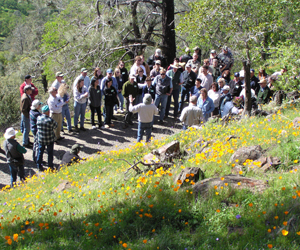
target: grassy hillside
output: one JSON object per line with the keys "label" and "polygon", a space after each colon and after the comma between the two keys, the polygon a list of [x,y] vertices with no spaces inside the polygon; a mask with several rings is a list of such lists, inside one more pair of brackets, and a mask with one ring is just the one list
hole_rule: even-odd
{"label": "grassy hillside", "polygon": [[[209,124],[202,130],[189,130],[167,138],[163,141],[154,141],[148,145],[138,143],[127,149],[102,153],[90,158],[86,162],[67,167],[56,173],[46,173],[28,180],[26,184],[13,189],[7,189],[1,192],[0,197],[1,234],[0,241],[1,249],[265,249],[269,248],[280,249],[298,249],[300,241],[299,172],[296,167],[299,159],[299,129],[293,128],[292,120],[299,114],[299,106],[285,106],[282,110],[268,118],[251,118],[223,126],[217,123]],[[244,169],[238,174],[263,180],[269,187],[263,192],[256,192],[245,189],[235,189],[228,184],[212,187],[210,191],[195,200],[193,189],[194,183],[188,183],[183,187],[174,181],[176,175],[185,167],[196,166],[204,170],[206,178],[217,177],[223,180],[223,176],[228,175],[237,164],[243,165]],[[125,176],[125,172],[130,166],[122,158],[131,163],[141,158],[149,152],[175,139],[180,141],[182,151],[189,153],[184,158],[173,161],[174,165],[168,170],[158,169],[154,171],[150,170],[138,176],[132,168]],[[245,163],[230,162],[230,157],[240,146],[259,145],[264,149],[268,149],[267,154],[281,158],[282,165],[265,173],[258,171],[259,165],[252,166],[250,160]],[[208,150],[198,154],[199,144],[193,142],[201,138],[209,143]],[[228,140],[229,135],[234,135],[238,138]]]}

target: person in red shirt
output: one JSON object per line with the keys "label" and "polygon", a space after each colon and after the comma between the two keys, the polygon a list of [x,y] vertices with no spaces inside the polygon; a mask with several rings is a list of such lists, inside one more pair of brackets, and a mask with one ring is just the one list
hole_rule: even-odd
{"label": "person in red shirt", "polygon": [[34,100],[36,95],[38,95],[38,90],[34,85],[32,82],[32,79],[31,75],[26,75],[25,77],[25,81],[21,84],[20,89],[20,95],[22,96],[24,93],[24,87],[27,85],[31,85],[31,87],[35,88],[32,90],[32,94],[30,96],[33,102]]}

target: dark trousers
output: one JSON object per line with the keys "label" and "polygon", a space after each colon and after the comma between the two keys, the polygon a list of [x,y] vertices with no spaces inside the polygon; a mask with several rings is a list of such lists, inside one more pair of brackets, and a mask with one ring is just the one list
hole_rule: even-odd
{"label": "dark trousers", "polygon": [[173,90],[171,95],[169,96],[168,97],[166,109],[165,114],[166,117],[168,117],[170,108],[171,101],[171,97],[173,97],[174,105],[174,117],[177,117],[178,115],[179,102],[177,101],[179,101],[179,97],[180,89],[176,90]]}
{"label": "dark trousers", "polygon": [[[130,103],[128,98],[126,98],[125,102],[126,108],[125,123],[130,123],[132,121],[132,117],[133,113],[129,111],[129,105]],[[135,99],[132,104],[133,105],[135,105]]]}
{"label": "dark trousers", "polygon": [[190,89],[185,89],[187,88],[182,87],[181,94],[181,98],[180,100],[178,112],[180,112],[181,113],[184,107],[184,104],[186,98],[188,103],[189,103],[189,99],[190,93],[189,94]]}
{"label": "dark trousers", "polygon": [[98,107],[93,107],[91,104],[90,106],[91,114],[91,118],[92,126],[95,126],[95,112],[97,112],[98,120],[98,125],[101,126],[102,124],[101,115],[101,111],[100,106]]}
{"label": "dark trousers", "polygon": [[105,119],[105,124],[109,125],[110,123],[111,125],[111,119],[113,115],[113,108],[114,106],[109,105],[105,105],[105,110],[106,114]]}
{"label": "dark trousers", "polygon": [[48,145],[43,145],[39,144],[38,147],[37,164],[37,168],[39,169],[43,168],[42,167],[43,154],[46,147],[47,147],[48,159],[48,165],[52,170],[53,168],[53,158],[54,142]]}
{"label": "dark trousers", "polygon": [[20,181],[25,180],[25,175],[24,168],[23,164],[22,166],[18,166],[12,163],[8,163],[11,176],[11,188],[13,188],[14,182],[15,184],[17,179],[17,175],[19,172]]}

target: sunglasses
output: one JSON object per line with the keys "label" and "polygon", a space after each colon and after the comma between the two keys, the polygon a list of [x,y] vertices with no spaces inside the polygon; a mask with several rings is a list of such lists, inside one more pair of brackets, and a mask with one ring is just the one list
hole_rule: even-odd
{"label": "sunglasses", "polygon": [[164,73],[160,74],[163,75],[167,75]]}

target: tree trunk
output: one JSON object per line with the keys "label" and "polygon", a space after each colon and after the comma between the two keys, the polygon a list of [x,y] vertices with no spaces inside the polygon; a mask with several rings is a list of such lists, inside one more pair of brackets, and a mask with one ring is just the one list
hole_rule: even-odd
{"label": "tree trunk", "polygon": [[174,8],[174,0],[162,0],[162,32],[163,36],[162,43],[162,49],[163,53],[165,56],[168,64],[174,63],[173,62],[173,61],[176,55],[175,31]]}
{"label": "tree trunk", "polygon": [[252,103],[251,100],[251,94],[250,77],[250,64],[248,61],[244,61],[243,64],[243,66],[245,74],[245,89],[244,110],[243,114],[247,116],[250,116],[251,114]]}

